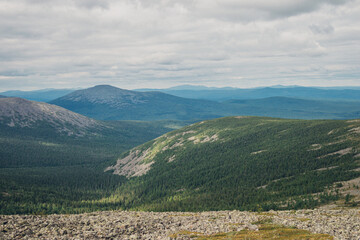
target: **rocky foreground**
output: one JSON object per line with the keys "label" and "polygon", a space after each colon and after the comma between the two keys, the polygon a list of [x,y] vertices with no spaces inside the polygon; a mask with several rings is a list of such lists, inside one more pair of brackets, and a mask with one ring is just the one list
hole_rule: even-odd
{"label": "rocky foreground", "polygon": [[[118,211],[100,212],[72,215],[49,215],[45,216],[31,215],[0,215],[0,239],[96,239],[100,238],[113,239],[193,239],[191,233],[197,233],[203,236],[210,236],[217,233],[225,233],[244,230],[257,232],[263,222],[308,230],[313,233],[319,233],[328,234],[336,239],[360,239],[360,209],[334,210],[328,210],[318,209],[316,210],[282,211],[273,211],[260,213],[233,211],[205,212],[198,213],[170,212],[161,213],[157,212],[136,212]],[[329,237],[320,239],[333,239]]]}

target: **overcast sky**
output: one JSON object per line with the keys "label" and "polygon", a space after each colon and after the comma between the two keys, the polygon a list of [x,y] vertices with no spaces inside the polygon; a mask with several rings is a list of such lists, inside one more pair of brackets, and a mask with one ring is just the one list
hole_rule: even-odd
{"label": "overcast sky", "polygon": [[188,84],[215,86],[251,87],[277,85],[332,86],[360,86],[360,0],[148,0],[0,0],[0,90],[18,89],[27,90],[46,88],[67,88],[88,87],[99,84],[109,84],[126,89],[143,88],[163,88],[177,85]]}

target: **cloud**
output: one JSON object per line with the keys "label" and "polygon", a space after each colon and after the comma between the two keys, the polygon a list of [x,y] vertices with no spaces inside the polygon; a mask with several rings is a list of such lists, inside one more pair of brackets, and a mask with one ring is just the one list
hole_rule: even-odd
{"label": "cloud", "polygon": [[[360,71],[358,67],[360,53],[358,49],[360,42],[360,0],[269,0],[265,1],[255,0],[185,0],[181,1],[169,0],[53,0],[46,1],[34,0],[0,0],[0,61],[1,89],[25,87],[29,88],[52,87],[85,87],[97,84],[106,83],[126,88],[153,87],[165,87],[185,83],[221,85],[230,85],[239,87],[263,85],[284,84],[284,79],[292,84],[325,85],[329,82],[340,85],[354,82],[359,76]],[[314,63],[328,71],[316,71],[307,65]],[[325,66],[338,66],[335,74],[329,74],[332,70]],[[286,69],[306,69],[301,71],[289,73]]]}
{"label": "cloud", "polygon": [[234,0],[202,0],[197,2],[196,9],[204,15],[204,16],[217,18],[232,21],[246,21],[267,20],[271,19],[284,18],[306,13],[310,13],[317,10],[324,5],[341,5],[350,1],[348,0],[319,0],[315,1],[311,0],[294,0],[290,1],[286,0],[244,0],[240,1]]}
{"label": "cloud", "polygon": [[332,25],[328,24],[321,25],[315,24],[311,24],[309,27],[312,32],[316,34],[330,34],[334,32],[334,27]]}

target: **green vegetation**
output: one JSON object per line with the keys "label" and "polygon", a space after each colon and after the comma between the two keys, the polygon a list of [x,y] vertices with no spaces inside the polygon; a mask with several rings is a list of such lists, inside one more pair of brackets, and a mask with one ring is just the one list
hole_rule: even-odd
{"label": "green vegetation", "polygon": [[[170,129],[164,126],[177,126],[180,122],[157,122],[153,123],[133,122],[115,122],[109,132],[89,137],[64,137],[48,133],[34,138],[34,131],[24,134],[6,129],[1,130],[0,209],[1,214],[26,213],[44,214],[51,213],[73,213],[98,210],[123,209],[163,211],[183,211],[228,210],[233,209],[259,211],[286,209],[310,208],[342,198],[334,183],[359,177],[360,173],[352,170],[359,167],[356,156],[360,148],[359,121],[320,120],[292,120],[256,117],[228,117],[197,123],[168,133],[124,153],[132,147],[149,140]],[[132,152],[137,152],[139,159],[138,165],[152,163],[151,168],[145,175],[128,178],[102,171],[107,167],[114,164],[118,156],[126,157]]]}
{"label": "green vegetation", "polygon": [[103,172],[104,168],[116,159],[122,152],[171,130],[175,127],[186,124],[178,121],[146,122],[124,121],[102,122],[107,128],[91,129],[82,136],[68,136],[60,134],[51,127],[43,123],[37,127],[27,128],[8,127],[2,124],[0,131],[0,214],[30,213],[37,214],[60,213],[91,211],[102,209],[115,209],[117,205],[106,203],[93,203],[100,199],[108,197],[122,184],[126,182],[126,178]]}
{"label": "green vegetation", "polygon": [[360,139],[357,130],[359,122],[321,120],[303,121],[253,117],[245,118],[228,117],[199,123],[174,131],[134,149],[147,154],[139,164],[153,162],[151,169],[146,175],[132,178],[118,189],[109,200],[116,201],[123,208],[160,211],[190,211],[236,209],[257,211],[275,209],[289,209],[310,208],[339,199],[338,191],[332,187],[335,182],[349,180],[360,176],[360,173],[352,170],[358,167],[354,156],[359,148]]}
{"label": "green vegetation", "polygon": [[174,234],[170,236],[174,238],[183,237],[187,236],[193,239],[204,240],[246,240],[269,239],[282,239],[287,240],[291,239],[296,240],[304,239],[309,240],[331,240],[335,238],[327,234],[315,234],[308,231],[304,230],[271,224],[261,224],[258,231],[252,230],[244,230],[237,232],[221,233],[209,235],[205,235],[201,233],[184,231]]}

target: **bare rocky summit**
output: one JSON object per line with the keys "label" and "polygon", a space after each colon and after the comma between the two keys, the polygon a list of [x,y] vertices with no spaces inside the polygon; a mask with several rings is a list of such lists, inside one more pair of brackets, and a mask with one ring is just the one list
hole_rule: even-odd
{"label": "bare rocky summit", "polygon": [[266,222],[273,224],[308,230],[314,233],[326,234],[331,235],[323,239],[360,239],[360,214],[359,209],[341,209],[337,210],[321,209],[314,210],[282,211],[259,212],[222,211],[216,212],[147,212],[123,211],[99,212],[71,215],[49,215],[45,216],[31,215],[0,215],[0,239],[193,239],[197,236],[210,236],[214,234],[234,232],[245,230],[252,232],[257,232],[261,223]]}
{"label": "bare rocky summit", "polygon": [[39,123],[46,123],[54,128],[59,132],[64,132],[70,135],[73,133],[72,128],[78,131],[93,128],[99,127],[102,125],[97,121],[92,119],[70,111],[58,106],[41,102],[31,101],[20,98],[0,98],[0,123],[9,127],[18,127],[22,128],[27,127],[32,127]]}
{"label": "bare rocky summit", "polygon": [[153,93],[148,93],[136,92],[122,89],[118,88],[108,85],[100,85],[84,90],[78,90],[58,99],[61,101],[63,100],[77,102],[85,102],[95,104],[106,104],[115,108],[121,108],[125,106],[129,106],[132,104],[139,104],[147,102],[147,97]]}

